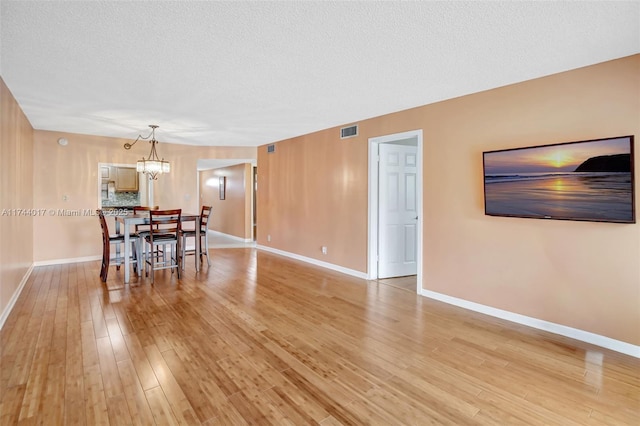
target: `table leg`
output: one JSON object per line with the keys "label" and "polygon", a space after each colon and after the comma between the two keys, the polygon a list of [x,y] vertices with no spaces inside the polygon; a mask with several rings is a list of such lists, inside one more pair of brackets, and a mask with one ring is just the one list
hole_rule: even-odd
{"label": "table leg", "polygon": [[131,254],[130,252],[131,248],[130,233],[129,229],[125,225],[124,234],[124,270],[125,268],[124,275],[124,282],[125,284],[129,283],[130,277],[130,261],[129,261]]}
{"label": "table leg", "polygon": [[[115,248],[116,250],[116,261],[120,262],[120,257],[121,253],[120,252],[120,246],[118,243]],[[120,223],[119,223],[116,218],[115,223],[115,229],[116,235],[119,235],[120,233]],[[120,264],[119,262],[117,267],[120,268]]]}
{"label": "table leg", "polygon": [[200,218],[199,216],[196,220],[195,246],[196,266],[196,271],[197,273],[200,269],[200,263],[202,259],[201,256],[201,248],[200,225]]}

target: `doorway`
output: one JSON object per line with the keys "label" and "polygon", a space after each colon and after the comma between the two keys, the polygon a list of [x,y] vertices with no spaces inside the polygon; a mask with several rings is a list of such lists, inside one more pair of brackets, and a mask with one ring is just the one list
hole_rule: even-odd
{"label": "doorway", "polygon": [[422,130],[417,130],[373,138],[369,138],[369,172],[368,279],[375,279],[417,275],[415,292],[419,292],[421,287],[422,265]]}

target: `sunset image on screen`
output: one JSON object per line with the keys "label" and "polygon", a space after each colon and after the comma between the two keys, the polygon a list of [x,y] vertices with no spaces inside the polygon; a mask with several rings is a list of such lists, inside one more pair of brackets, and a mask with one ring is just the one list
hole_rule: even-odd
{"label": "sunset image on screen", "polygon": [[517,172],[530,173],[534,172],[573,171],[586,160],[593,157],[609,155],[630,153],[630,144],[628,138],[619,138],[599,141],[576,143],[529,148],[495,152],[485,155],[485,173],[510,173]]}
{"label": "sunset image on screen", "polygon": [[483,153],[485,192],[485,212],[489,215],[499,215],[567,219],[624,222],[634,222],[632,164],[633,136],[626,137],[487,152]]}

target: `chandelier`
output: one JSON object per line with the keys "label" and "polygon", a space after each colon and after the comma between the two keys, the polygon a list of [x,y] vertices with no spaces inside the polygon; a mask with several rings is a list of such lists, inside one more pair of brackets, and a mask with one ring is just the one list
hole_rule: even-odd
{"label": "chandelier", "polygon": [[146,140],[150,139],[148,143],[151,143],[151,150],[149,156],[145,160],[144,156],[141,160],[138,160],[136,166],[137,172],[141,172],[147,174],[151,180],[156,180],[158,174],[169,173],[170,171],[170,166],[169,162],[164,160],[164,158],[160,159],[156,150],[156,145],[158,142],[155,138],[155,129],[159,127],[158,125],[148,125],[151,129],[151,133],[146,137],[139,135],[135,141],[131,144],[125,143],[124,148],[128,150],[140,139]]}

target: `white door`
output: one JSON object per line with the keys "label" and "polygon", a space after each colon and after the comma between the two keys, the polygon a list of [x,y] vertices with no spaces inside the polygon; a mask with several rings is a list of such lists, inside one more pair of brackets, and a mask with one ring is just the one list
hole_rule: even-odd
{"label": "white door", "polygon": [[387,144],[383,143],[379,145],[379,180],[378,215],[379,221],[378,228],[378,278],[384,278],[404,276],[417,274],[417,224],[418,220],[417,207],[417,146]]}

